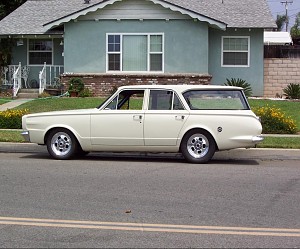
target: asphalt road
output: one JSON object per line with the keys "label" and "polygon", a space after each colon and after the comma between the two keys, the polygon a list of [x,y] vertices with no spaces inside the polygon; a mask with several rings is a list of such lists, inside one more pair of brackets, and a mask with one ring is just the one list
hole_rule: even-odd
{"label": "asphalt road", "polygon": [[0,145],[0,248],[38,247],[77,247],[130,247],[173,247],[246,248],[300,248],[300,159],[299,150],[282,151],[264,150],[239,150],[217,154],[209,164],[199,165],[188,164],[178,155],[91,154],[85,158],[69,161],[50,160],[44,148],[28,146],[26,153],[11,143],[10,148]]}

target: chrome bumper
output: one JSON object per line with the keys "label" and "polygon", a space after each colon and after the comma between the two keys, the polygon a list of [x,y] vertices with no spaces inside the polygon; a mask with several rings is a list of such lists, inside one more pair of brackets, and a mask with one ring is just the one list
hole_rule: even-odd
{"label": "chrome bumper", "polygon": [[260,136],[256,136],[252,137],[252,142],[257,143],[261,142],[265,139],[264,138],[261,134]]}
{"label": "chrome bumper", "polygon": [[29,131],[25,131],[21,132],[21,134],[25,140],[26,142],[30,142],[30,140]]}

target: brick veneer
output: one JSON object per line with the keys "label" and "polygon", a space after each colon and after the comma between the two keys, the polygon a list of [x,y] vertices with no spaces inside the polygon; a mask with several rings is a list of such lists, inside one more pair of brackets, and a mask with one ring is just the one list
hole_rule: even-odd
{"label": "brick veneer", "polygon": [[300,59],[289,59],[281,58],[279,59],[275,58],[270,59],[264,59],[264,97],[277,97],[283,95],[283,90],[287,85],[291,83],[295,83],[300,84]]}
{"label": "brick veneer", "polygon": [[117,87],[127,85],[134,85],[163,84],[168,85],[175,84],[200,84],[205,85],[209,84],[212,77],[211,75],[201,74],[148,74],[144,75],[130,74],[63,74],[61,77],[61,81],[65,89],[68,89],[68,83],[71,77],[79,77],[83,79],[85,86],[91,90],[95,96],[106,96],[110,95],[113,90]]}

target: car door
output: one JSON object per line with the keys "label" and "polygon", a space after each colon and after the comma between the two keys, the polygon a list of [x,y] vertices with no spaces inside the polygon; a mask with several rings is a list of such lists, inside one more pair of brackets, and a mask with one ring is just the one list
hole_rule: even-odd
{"label": "car door", "polygon": [[91,116],[91,143],[94,145],[121,146],[144,146],[143,133],[144,114],[143,107],[144,90],[123,90],[103,109]]}
{"label": "car door", "polygon": [[185,109],[177,95],[173,91],[167,90],[150,90],[149,98],[148,109],[145,113],[144,128],[144,138],[146,146],[176,146],[178,139],[179,134],[184,124],[188,118],[189,112]]}

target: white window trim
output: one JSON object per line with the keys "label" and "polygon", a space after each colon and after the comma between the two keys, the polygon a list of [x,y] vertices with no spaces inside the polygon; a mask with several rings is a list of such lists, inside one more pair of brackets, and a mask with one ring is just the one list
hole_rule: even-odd
{"label": "white window trim", "polygon": [[[140,73],[159,74],[164,73],[164,43],[165,45],[164,37],[164,33],[106,33],[106,71],[107,73],[111,73],[120,74],[125,73],[142,74]],[[123,36],[130,36],[128,35],[137,36],[147,36],[147,71],[123,71],[122,57],[123,51],[122,52],[123,45],[122,47],[123,41]],[[162,54],[162,70],[160,71],[150,71],[150,54]],[[108,49],[108,36],[110,35],[120,35],[120,52],[109,52]],[[150,36],[152,35],[158,35],[162,36],[162,52],[150,52]],[[109,70],[108,55],[111,54],[120,54],[120,69],[119,71],[113,70]]]}
{"label": "white window trim", "polygon": [[44,64],[45,63],[39,64],[29,64],[29,56],[30,52],[51,52],[49,51],[43,51],[33,50],[29,50],[29,40],[51,40],[52,42],[51,59],[52,63],[51,64],[47,64],[47,65],[51,65],[52,67],[54,60],[54,39],[52,38],[48,39],[50,38],[38,38],[32,39],[34,38],[28,38],[27,41],[27,65],[32,66],[43,66]]}
{"label": "white window trim", "polygon": [[[228,67],[235,68],[246,67],[250,67],[250,36],[222,36],[221,49],[221,67]],[[243,52],[247,52],[248,56],[247,61],[247,65],[224,65],[223,62],[224,56],[224,52]],[[248,42],[248,50],[226,50],[224,51],[224,38],[247,38]]]}

